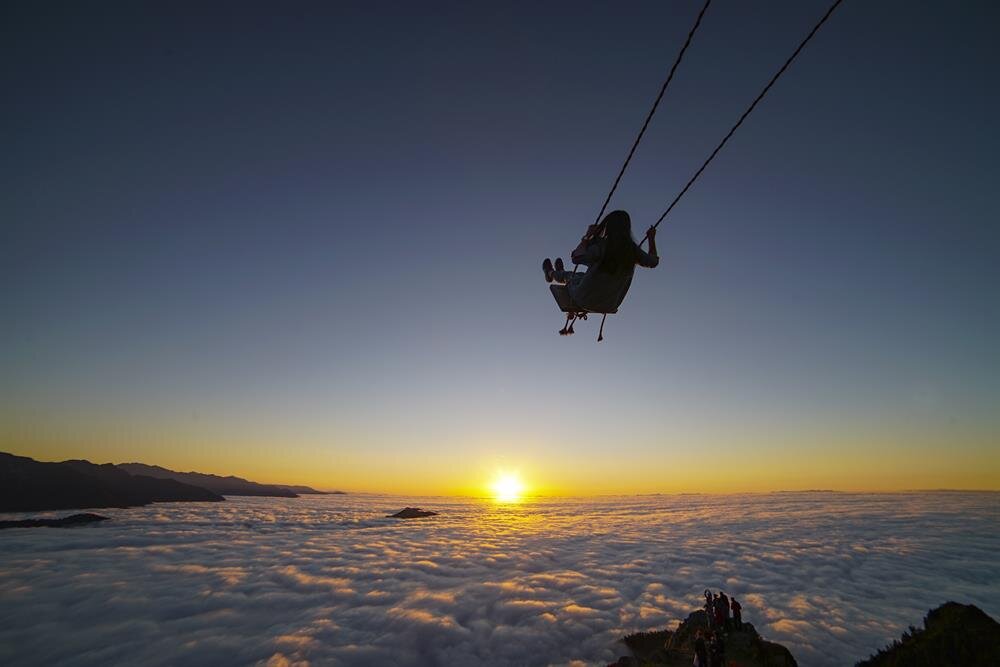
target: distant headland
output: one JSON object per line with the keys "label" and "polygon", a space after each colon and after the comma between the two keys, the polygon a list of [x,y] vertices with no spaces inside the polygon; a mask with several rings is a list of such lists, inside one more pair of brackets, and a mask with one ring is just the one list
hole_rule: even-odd
{"label": "distant headland", "polygon": [[44,511],[83,508],[134,507],[156,502],[219,502],[225,500],[224,496],[263,496],[295,498],[302,494],[327,494],[307,486],[262,484],[233,476],[222,476],[193,472],[177,472],[161,467],[139,463],[113,464],[95,464],[85,460],[71,460],[59,462],[41,462],[30,458],[0,452],[0,512]]}
{"label": "distant headland", "polygon": [[116,466],[133,475],[141,475],[164,479],[173,479],[183,483],[201,487],[222,495],[285,497],[293,498],[299,495],[322,495],[330,493],[344,493],[339,491],[331,492],[319,491],[307,486],[262,484],[234,476],[224,476],[194,472],[178,472],[158,466],[139,463],[124,463]]}

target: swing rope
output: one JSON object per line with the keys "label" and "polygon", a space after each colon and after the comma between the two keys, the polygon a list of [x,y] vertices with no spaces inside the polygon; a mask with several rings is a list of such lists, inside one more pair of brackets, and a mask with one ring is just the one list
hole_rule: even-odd
{"label": "swing rope", "polygon": [[[698,14],[693,25],[689,31],[685,41],[677,55],[661,88],[640,129],[607,195],[595,220],[595,225],[599,225],[611,199],[615,192],[636,151],[686,52],[693,39],[712,0],[706,0]],[[578,317],[567,316],[567,323],[559,333],[564,336],[573,334],[573,324]],[[604,324],[607,314],[605,313],[602,319],[598,342],[602,341]],[[579,264],[574,263],[573,274],[577,273]]]}
{"label": "swing rope", "polygon": [[608,205],[633,157],[655,113],[683,58],[685,53],[701,23],[702,19],[712,0],[706,0],[688,34],[686,39],[673,64],[666,79],[663,83],[655,100],[637,136],[634,141],[620,170],[617,175],[594,223],[599,224],[606,210]]}
{"label": "swing rope", "polygon": [[[834,0],[826,12],[791,54],[707,158],[671,202],[651,228],[655,230],[662,222],[705,170],[760,102],[843,1]],[[599,225],[608,205],[641,141],[686,51],[692,40],[711,1],[706,0],[651,108],[598,214],[595,225]],[[573,334],[573,323],[578,319],[586,319],[586,313],[569,312],[567,316],[566,326],[559,332],[562,336]],[[598,341],[603,340],[603,328],[607,314],[603,316]],[[638,245],[641,246],[649,240],[648,230]],[[573,274],[577,271],[578,265],[574,265]]]}
{"label": "swing rope", "polygon": [[[704,162],[677,195],[652,227],[656,229],[707,167],[767,93],[832,14],[843,0],[834,0],[831,6],[766,85]],[[639,244],[640,246],[648,240],[648,231]]]}

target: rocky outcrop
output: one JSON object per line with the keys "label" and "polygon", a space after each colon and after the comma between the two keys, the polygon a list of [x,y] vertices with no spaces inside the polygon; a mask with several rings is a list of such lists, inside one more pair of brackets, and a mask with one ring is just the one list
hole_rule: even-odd
{"label": "rocky outcrop", "polygon": [[973,665],[1000,665],[1000,624],[977,607],[953,602],[948,602],[928,612],[924,620],[924,628],[919,629],[912,626],[897,640],[866,660],[858,662],[856,667],[961,667]]}
{"label": "rocky outcrop", "polygon": [[394,514],[388,516],[388,518],[398,518],[407,519],[428,517],[437,515],[437,513],[432,511],[423,510],[419,508],[407,507],[402,510]]}
{"label": "rocky outcrop", "polygon": [[90,513],[80,513],[55,519],[32,519],[5,521],[0,521],[0,529],[27,527],[70,527],[109,520],[109,517],[99,515]]}
{"label": "rocky outcrop", "polygon": [[142,506],[153,502],[189,501],[224,501],[223,497],[206,489],[172,480],[130,474],[110,464],[98,465],[82,460],[60,462],[41,462],[28,458],[0,452],[0,512],[46,511],[63,509]]}
{"label": "rocky outcrop", "polygon": [[[705,634],[708,630],[707,615],[703,609],[691,613],[674,631],[666,630],[636,633],[622,637],[622,641],[630,650],[633,655],[623,657],[614,665],[622,667],[689,667],[693,664],[695,639],[699,629]],[[797,667],[797,663],[789,650],[782,645],[764,640],[751,623],[744,623],[742,628],[725,633],[724,640],[726,665],[737,664],[743,667]]]}

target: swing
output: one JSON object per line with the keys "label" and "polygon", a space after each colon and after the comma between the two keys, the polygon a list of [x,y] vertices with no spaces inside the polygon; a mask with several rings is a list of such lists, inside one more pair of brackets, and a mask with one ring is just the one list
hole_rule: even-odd
{"label": "swing", "polygon": [[[778,70],[700,167],[689,180],[650,229],[654,231],[703,172],[754,109],[843,0],[834,0],[826,12]],[[601,208],[594,226],[595,232],[584,237],[586,241],[600,235],[600,223],[609,203],[669,85],[712,0],[706,0],[698,15],[663,84]],[[573,325],[578,319],[587,320],[589,314],[602,314],[602,319],[598,340],[603,341],[603,328],[607,315],[616,314],[620,303],[612,310],[595,311],[584,308],[574,302],[567,285],[550,285],[550,290],[560,310],[566,314],[566,323],[558,333],[563,336],[574,334]],[[648,230],[638,247],[650,239]],[[573,272],[577,271],[577,264]]]}
{"label": "swing", "polygon": [[602,314],[602,319],[598,341],[603,341],[603,328],[607,315],[617,313],[617,309],[606,311],[607,312],[588,310],[580,306],[573,301],[567,285],[550,285],[550,290],[560,310],[566,314],[566,324],[558,333],[563,336],[574,334],[573,325],[576,320],[587,320],[589,314]]}

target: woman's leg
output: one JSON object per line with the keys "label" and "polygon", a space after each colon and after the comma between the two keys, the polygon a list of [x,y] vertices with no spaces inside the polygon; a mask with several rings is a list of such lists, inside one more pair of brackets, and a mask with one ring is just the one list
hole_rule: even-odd
{"label": "woman's leg", "polygon": [[550,258],[545,258],[542,264],[543,272],[546,282],[552,282],[553,278],[554,268],[552,262]]}
{"label": "woman's leg", "polygon": [[551,263],[547,266],[551,267],[551,272],[547,274],[552,276],[552,282],[565,285],[578,281],[582,277],[583,273],[576,273],[572,271],[566,271],[562,258],[557,258],[553,268]]}
{"label": "woman's leg", "polygon": [[560,284],[566,284],[567,280],[563,277],[558,277],[566,273],[564,264],[562,258],[557,258],[553,266],[551,259],[547,258],[543,261],[542,267],[546,282],[552,282],[554,281]]}
{"label": "woman's leg", "polygon": [[569,270],[556,270],[552,272],[553,282],[559,284],[568,285],[577,282],[582,279],[584,273],[575,273]]}

